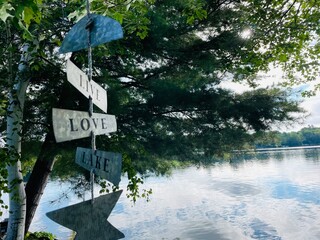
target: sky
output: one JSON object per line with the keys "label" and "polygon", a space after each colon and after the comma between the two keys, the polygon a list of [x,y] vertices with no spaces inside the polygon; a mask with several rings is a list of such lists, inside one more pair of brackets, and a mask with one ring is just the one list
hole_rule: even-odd
{"label": "sky", "polygon": [[[277,130],[283,132],[300,131],[303,127],[307,127],[311,125],[315,127],[320,127],[320,91],[316,96],[310,97],[303,97],[299,95],[295,96],[299,98],[302,102],[300,106],[307,111],[307,116],[303,123],[299,122],[292,126],[286,125],[280,128],[276,128],[273,130]],[[268,73],[258,75],[259,79],[263,79],[259,81],[259,87],[263,87],[263,88],[272,86],[277,85],[283,81],[283,72],[279,69],[272,68]],[[230,80],[226,80],[221,83],[221,87],[232,90],[239,93],[246,91],[250,89],[248,85],[244,83],[235,83]],[[303,84],[305,85],[295,86],[293,88],[294,91],[298,91],[304,89],[312,88],[311,84]],[[320,83],[320,78],[315,82]]]}

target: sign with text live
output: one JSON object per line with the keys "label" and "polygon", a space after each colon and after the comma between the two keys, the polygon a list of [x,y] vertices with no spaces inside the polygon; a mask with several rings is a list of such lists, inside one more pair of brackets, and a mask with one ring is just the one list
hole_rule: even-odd
{"label": "sign with text live", "polygon": [[70,83],[86,97],[89,98],[90,95],[93,103],[103,111],[106,113],[107,111],[107,93],[105,89],[100,86],[100,85],[93,81],[89,81],[88,76],[83,72],[70,60],[69,61],[68,59],[66,69],[67,67],[67,78]]}
{"label": "sign with text live", "polygon": [[91,131],[96,135],[109,134],[107,133],[116,132],[117,128],[116,120],[114,115],[103,114],[95,113],[92,114],[92,117],[90,117],[88,112],[77,111],[61,109],[53,108],[52,110],[53,128],[55,137],[57,142],[62,142],[77,139],[83,138],[91,136]]}
{"label": "sign with text live", "polygon": [[88,170],[94,169],[94,173],[99,176],[109,181],[115,185],[118,185],[121,179],[121,169],[122,157],[120,153],[107,152],[98,150],[94,150],[85,148],[77,147],[76,156],[76,163],[84,168]]}

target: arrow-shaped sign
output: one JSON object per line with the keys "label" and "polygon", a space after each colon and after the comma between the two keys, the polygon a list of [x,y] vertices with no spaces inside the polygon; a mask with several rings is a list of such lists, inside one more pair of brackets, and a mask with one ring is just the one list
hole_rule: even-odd
{"label": "arrow-shaped sign", "polygon": [[116,132],[117,128],[116,120],[114,115],[103,114],[93,113],[91,118],[88,112],[77,111],[61,109],[53,108],[52,111],[52,117],[54,134],[57,142],[62,142],[82,138],[89,137],[92,131],[96,135],[109,134],[107,133]]}
{"label": "arrow-shaped sign", "polygon": [[76,163],[86,169],[90,171],[94,168],[95,174],[109,181],[115,185],[118,185],[121,179],[121,171],[122,157],[120,153],[107,152],[98,150],[95,150],[78,147],[76,153]]}
{"label": "arrow-shaped sign", "polygon": [[68,60],[67,63],[66,67],[67,71],[67,78],[70,83],[82,93],[85,97],[89,98],[90,95],[93,103],[106,113],[107,111],[107,93],[105,89],[100,86],[100,85],[93,81],[89,81],[88,76],[83,72],[70,60]]}
{"label": "arrow-shaped sign", "polygon": [[124,238],[124,234],[110,224],[107,220],[111,212],[119,198],[122,192],[122,190],[108,194],[95,198],[93,204],[90,200],[73,205],[47,213],[46,215],[51,219],[59,224],[64,226],[77,232],[75,240],[113,240],[117,239]]}

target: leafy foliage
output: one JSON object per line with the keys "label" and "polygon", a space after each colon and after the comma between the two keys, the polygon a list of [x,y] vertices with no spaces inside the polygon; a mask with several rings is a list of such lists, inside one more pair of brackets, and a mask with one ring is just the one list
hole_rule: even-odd
{"label": "leafy foliage", "polygon": [[[164,174],[178,162],[193,162],[210,161],[225,154],[233,149],[240,149],[253,142],[254,135],[247,133],[269,130],[272,124],[294,121],[291,113],[302,112],[297,102],[290,98],[287,90],[273,89],[259,89],[256,74],[260,71],[267,71],[272,63],[283,68],[287,74],[289,84],[312,80],[318,71],[319,45],[313,44],[319,33],[319,2],[300,0],[257,1],[253,0],[238,1],[174,0],[138,0],[128,1],[120,0],[108,1],[94,0],[90,2],[92,12],[113,17],[122,23],[125,35],[124,39],[93,48],[94,81],[108,89],[108,113],[117,116],[118,132],[108,137],[102,136],[97,137],[97,148],[123,153],[123,169],[130,179],[128,187],[136,197],[138,185],[143,180],[135,177],[139,173],[149,173]],[[30,86],[25,107],[23,133],[23,142],[42,142],[46,134],[52,133],[51,112],[52,107],[87,111],[88,101],[75,89],[66,82],[65,65],[65,56],[58,56],[57,50],[69,30],[85,12],[84,1],[64,1],[29,0],[25,1],[0,1],[0,30],[8,34],[0,36],[1,49],[0,68],[2,89],[0,95],[4,98],[13,84],[13,73],[18,72],[19,47],[29,41],[32,59],[29,63]],[[72,155],[76,146],[88,147],[90,143],[88,138],[56,145],[51,154],[57,156],[57,167],[63,166],[63,157]],[[227,76],[234,81],[249,83],[255,89],[241,94],[224,89]],[[79,51],[71,54],[71,60],[82,69],[86,69],[87,51]],[[0,130],[4,129],[5,122],[3,115],[0,119]],[[296,71],[308,78],[295,78]],[[251,34],[244,38],[244,31]],[[1,100],[1,110],[5,102]]]}
{"label": "leafy foliage", "polygon": [[22,2],[20,1],[0,1],[0,18],[3,22],[7,22],[7,20],[11,20],[10,22],[17,28],[23,30],[23,38],[31,41],[34,37],[29,28],[32,22],[36,24],[40,24],[42,14],[41,13],[41,8],[42,0],[27,0]]}
{"label": "leafy foliage", "polygon": [[[117,116],[118,132],[110,138],[98,137],[97,148],[114,150],[123,153],[130,161],[124,160],[124,171],[135,168],[135,173],[149,170],[162,173],[168,170],[171,161],[196,161],[221,155],[233,148],[240,148],[253,138],[247,134],[248,130],[260,131],[268,129],[271,124],[294,120],[289,113],[300,111],[297,103],[288,99],[288,93],[279,89],[267,90],[260,89],[240,94],[236,94],[222,88],[227,73],[236,81],[246,81],[255,86],[255,74],[261,70],[267,70],[271,62],[281,64],[298,58],[305,51],[305,47],[318,27],[311,19],[317,4],[305,4],[299,1],[293,7],[286,1],[269,2],[259,1],[170,1],[117,1],[109,2],[94,0],[91,4],[91,12],[112,16],[122,23],[125,33],[125,39],[94,48],[93,52],[94,80],[103,86],[108,86],[109,113]],[[34,37],[36,50],[31,65],[31,85],[26,106],[29,110],[25,115],[26,120],[23,134],[25,141],[40,140],[51,127],[50,107],[83,110],[87,110],[87,100],[65,82],[64,60],[55,54],[56,48],[62,42],[64,35],[81,15],[85,14],[84,2],[73,1],[65,2],[54,1],[50,2],[42,1],[41,8],[37,1],[29,4],[34,13],[30,13],[25,20],[17,12],[14,16],[8,6],[4,12],[11,14],[6,19],[19,18]],[[80,67],[85,68],[86,51],[72,53],[71,59]],[[72,143],[58,144],[57,148],[72,150],[77,145],[89,146],[88,140],[79,140]],[[310,8],[309,15],[300,15],[305,20],[296,19],[298,6],[303,12]],[[250,38],[241,38],[241,32],[248,29],[253,33]],[[284,64],[288,70],[296,70],[294,66]],[[36,19],[38,9],[41,14],[41,22]],[[20,34],[21,29],[12,29],[13,34]],[[25,39],[14,38],[17,44],[22,43]],[[11,7],[17,9],[18,5],[12,3]]]}
{"label": "leafy foliage", "polygon": [[35,240],[42,239],[51,240],[55,240],[56,238],[53,234],[45,232],[36,232],[32,233],[27,233],[25,240]]}

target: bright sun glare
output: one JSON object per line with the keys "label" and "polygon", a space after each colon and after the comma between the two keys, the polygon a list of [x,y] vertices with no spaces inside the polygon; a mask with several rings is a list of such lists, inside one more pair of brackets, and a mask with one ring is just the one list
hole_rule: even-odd
{"label": "bright sun glare", "polygon": [[251,29],[247,29],[243,30],[240,34],[240,35],[242,38],[247,39],[251,37],[252,33]]}

